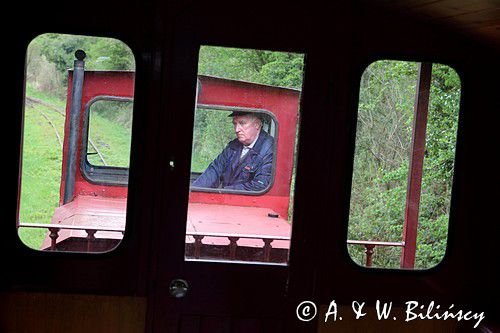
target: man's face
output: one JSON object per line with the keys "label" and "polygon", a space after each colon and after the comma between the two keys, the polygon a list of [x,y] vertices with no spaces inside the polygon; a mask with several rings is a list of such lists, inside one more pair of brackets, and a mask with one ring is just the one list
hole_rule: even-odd
{"label": "man's face", "polygon": [[233,117],[233,124],[236,135],[238,140],[244,145],[249,145],[254,141],[258,134],[260,130],[260,123],[255,116],[248,115],[244,115],[238,116]]}

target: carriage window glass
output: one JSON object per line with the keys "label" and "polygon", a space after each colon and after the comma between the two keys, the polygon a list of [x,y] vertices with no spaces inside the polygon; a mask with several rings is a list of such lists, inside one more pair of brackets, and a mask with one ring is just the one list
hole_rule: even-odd
{"label": "carriage window glass", "polygon": [[88,113],[88,122],[86,162],[91,166],[128,168],[129,164],[133,102],[130,98],[112,97],[98,97],[94,102],[89,102]]}
{"label": "carriage window glass", "polygon": [[[191,171],[191,190],[196,191],[227,193],[239,193],[243,195],[252,194],[261,194],[268,190],[272,185],[274,178],[276,150],[275,140],[277,136],[277,120],[270,111],[254,109],[253,110],[222,106],[198,105],[195,111],[195,122],[193,136],[193,147]],[[221,181],[224,175],[218,175],[219,179],[209,178],[212,172],[219,172],[220,166],[216,165],[217,158],[229,144],[229,149],[237,149],[239,140],[247,139],[239,122],[246,121],[256,123],[254,138],[250,138],[249,145],[255,140],[255,144],[251,147],[260,148],[255,146],[259,137],[266,137],[268,146],[258,152],[267,153],[263,162],[265,169],[258,169],[252,165],[248,165],[250,174],[255,174],[251,182],[241,182],[241,187],[233,183]],[[240,153],[245,155],[237,161],[245,163],[246,153]],[[209,182],[218,182],[216,184]]]}
{"label": "carriage window glass", "polygon": [[17,226],[20,239],[27,246],[35,250],[67,252],[106,252],[112,250],[120,243],[125,230],[128,171],[130,151],[135,70],[135,59],[129,47],[118,39],[49,33],[40,35],[31,41],[27,48],[26,61],[25,94],[19,200]]}
{"label": "carriage window glass", "polygon": [[259,50],[201,46],[199,56],[196,101],[194,113],[193,143],[185,254],[186,260],[200,260],[241,262],[261,262],[287,265],[292,221],[296,150],[298,136],[300,91],[302,84],[304,56],[300,54]]}
{"label": "carriage window glass", "polygon": [[361,78],[350,208],[347,245],[350,256],[358,265],[385,268],[418,269],[432,268],[442,261],[446,251],[459,112],[460,90],[461,86],[459,76],[451,67],[442,64],[384,60],[372,63],[365,70]]}

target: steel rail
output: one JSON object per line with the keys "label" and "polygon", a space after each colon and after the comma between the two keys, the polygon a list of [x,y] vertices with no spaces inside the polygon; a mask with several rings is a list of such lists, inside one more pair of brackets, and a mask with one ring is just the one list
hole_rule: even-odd
{"label": "steel rail", "polygon": [[[42,111],[34,107],[33,103],[37,103],[52,109],[53,110],[60,115],[64,117],[65,115],[58,107],[54,105],[38,99],[32,97],[26,96],[26,100],[29,102],[31,106],[40,112]],[[93,141],[90,137],[88,139],[90,144],[97,154],[104,165],[105,166],[107,166],[107,163],[104,158],[102,154]],[[51,122],[51,124],[56,132],[56,134],[60,143],[62,149],[62,141],[58,132],[54,125]],[[48,121],[47,117],[46,118]]]}
{"label": "steel rail", "polygon": [[54,131],[58,140],[61,150],[63,146],[62,140],[58,131],[56,127],[49,117],[41,110],[33,105],[34,104],[30,104],[29,106],[40,113],[47,121],[50,124]]}

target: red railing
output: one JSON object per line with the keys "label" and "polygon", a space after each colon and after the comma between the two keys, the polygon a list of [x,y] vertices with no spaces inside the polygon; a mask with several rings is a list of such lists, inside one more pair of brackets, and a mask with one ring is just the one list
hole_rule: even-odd
{"label": "red railing", "polygon": [[373,262],[374,247],[378,246],[395,247],[400,247],[404,248],[405,244],[404,242],[391,242],[371,241],[349,240],[347,240],[347,244],[352,245],[358,245],[365,246],[365,251],[366,257],[365,266],[367,267],[371,267]]}
{"label": "red railing", "polygon": [[[189,231],[185,234],[194,238],[194,250],[193,259],[200,259],[203,244],[202,241],[205,237],[225,238],[229,240],[228,251],[223,259],[237,260],[236,253],[237,249],[239,246],[237,242],[241,239],[251,239],[262,240],[264,244],[262,256],[258,261],[267,262],[271,262],[272,242],[276,240],[285,241],[289,242],[291,237],[282,236],[260,235],[238,234],[215,233]],[[288,262],[288,249],[284,249],[286,252],[284,263]]]}
{"label": "red railing", "polygon": [[[249,239],[262,240],[264,244],[262,248],[263,249],[262,256],[255,261],[267,262],[271,262],[271,253],[273,249],[272,243],[275,241],[290,241],[290,237],[282,236],[260,235],[239,234],[213,233],[188,231],[185,236],[194,238],[194,249],[193,254],[188,258],[198,259],[202,259],[202,249],[205,244],[201,241],[206,237],[225,238],[229,241],[229,245],[222,245],[227,248],[227,252],[221,258],[227,260],[237,260],[237,255],[238,241],[241,239]],[[78,226],[55,224],[27,223],[19,223],[19,228],[36,228],[48,230],[51,243],[47,250],[53,251],[57,251],[57,243],[60,230],[70,230],[85,231],[87,235],[85,238],[87,241],[87,251],[91,252],[92,246],[92,242],[96,239],[95,234],[98,232],[114,232],[124,234],[124,228],[85,226]],[[347,244],[354,245],[365,246],[365,251],[366,259],[365,263],[366,267],[371,267],[373,262],[374,249],[378,246],[393,247],[399,247],[404,248],[405,242],[386,242],[374,241],[352,240],[347,240]],[[286,251],[284,264],[288,262],[288,249],[281,249]]]}
{"label": "red railing", "polygon": [[89,253],[92,247],[92,242],[96,239],[95,235],[97,231],[115,232],[119,233],[124,234],[125,230],[124,228],[103,227],[83,226],[77,226],[57,224],[26,223],[19,223],[18,227],[29,228],[49,229],[49,236],[51,240],[51,245],[47,250],[56,251],[57,241],[59,237],[59,232],[62,230],[71,230],[84,231],[88,234],[85,238],[87,241],[87,250]]}

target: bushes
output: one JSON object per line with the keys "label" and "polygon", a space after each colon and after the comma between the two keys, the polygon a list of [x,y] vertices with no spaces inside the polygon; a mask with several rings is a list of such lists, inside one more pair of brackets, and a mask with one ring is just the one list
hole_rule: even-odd
{"label": "bushes", "polygon": [[42,91],[51,95],[55,95],[60,97],[64,94],[64,90],[61,85],[62,74],[56,67],[54,63],[48,61],[45,55],[41,55],[40,47],[35,45],[28,50],[26,69],[26,80],[30,83],[32,87],[39,91]]}
{"label": "bushes", "polygon": [[192,162],[192,172],[203,172],[208,166],[222,151],[229,142],[235,138],[234,130],[232,125],[231,118],[228,118],[229,112],[216,110],[197,109],[195,116]]}
{"label": "bushes", "polygon": [[[411,140],[417,69],[417,63],[395,61],[378,61],[369,66],[364,73],[361,82],[354,166],[348,234],[348,239],[400,242],[402,238]],[[444,65],[434,64],[431,89],[422,184],[415,268],[429,268],[440,262],[445,254],[457,129],[460,92],[460,81],[454,70]],[[399,268],[401,249],[376,247],[373,262],[373,266]],[[349,246],[349,252],[356,262],[363,266],[365,260],[364,247],[358,246]]]}
{"label": "bushes", "polygon": [[84,50],[87,55],[85,62],[85,68],[89,70],[135,70],[135,62],[133,54],[127,45],[118,40],[109,38],[58,34],[49,33],[37,36],[30,44],[27,53],[27,80],[38,90],[46,94],[55,95],[60,98],[64,98],[67,84],[67,70],[73,67],[73,63],[75,59],[74,52],[79,49]]}

